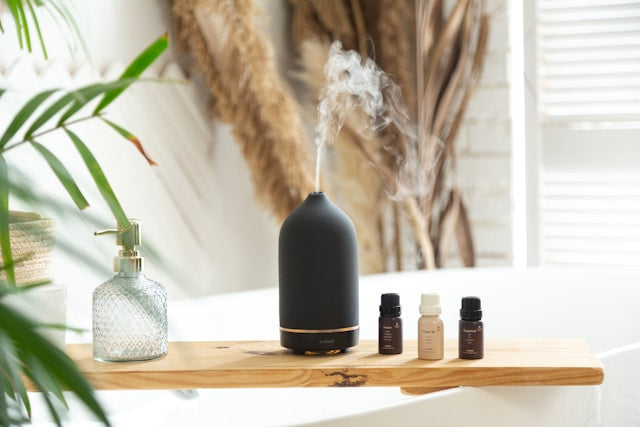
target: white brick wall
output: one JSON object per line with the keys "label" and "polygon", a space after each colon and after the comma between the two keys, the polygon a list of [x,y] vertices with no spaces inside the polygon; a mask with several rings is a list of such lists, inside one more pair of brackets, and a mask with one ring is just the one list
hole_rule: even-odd
{"label": "white brick wall", "polygon": [[[513,216],[512,187],[512,148],[510,102],[510,80],[509,76],[510,56],[509,22],[510,4],[508,0],[489,0],[487,9],[492,15],[489,47],[481,83],[469,105],[457,144],[458,161],[457,180],[470,215],[474,235],[478,266],[511,265],[513,260],[512,227]],[[460,266],[460,261],[452,260],[446,264],[450,267]]]}
{"label": "white brick wall", "polygon": [[472,119],[466,118],[465,125],[461,130],[458,141],[457,140],[459,157],[483,155],[500,155],[509,156],[511,152],[511,124],[510,120],[502,118],[494,120],[482,119]]}
{"label": "white brick wall", "polygon": [[[487,53],[484,66],[483,83],[486,85],[504,85],[509,82],[508,63],[508,57],[506,62],[505,59],[505,51],[499,52],[495,52],[490,49]],[[492,33],[490,37],[504,37],[504,34],[499,35]],[[500,19],[496,15],[492,15],[496,19]]]}
{"label": "white brick wall", "polygon": [[502,85],[488,84],[482,82],[480,86],[476,91],[470,101],[466,113],[466,119],[472,119],[488,121],[494,121],[498,119],[508,119],[509,115],[509,88],[506,82]]}

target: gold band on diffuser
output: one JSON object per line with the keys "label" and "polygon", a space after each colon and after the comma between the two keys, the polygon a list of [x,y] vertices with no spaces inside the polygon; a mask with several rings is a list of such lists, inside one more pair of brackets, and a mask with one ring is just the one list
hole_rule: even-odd
{"label": "gold band on diffuser", "polygon": [[359,329],[359,324],[354,326],[334,329],[317,329],[313,330],[307,329],[296,329],[281,327],[280,328],[281,331],[293,333],[327,333],[346,332],[355,330]]}

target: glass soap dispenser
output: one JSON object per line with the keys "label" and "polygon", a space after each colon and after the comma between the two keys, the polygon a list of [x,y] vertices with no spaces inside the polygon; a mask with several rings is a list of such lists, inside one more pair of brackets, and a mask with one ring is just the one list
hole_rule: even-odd
{"label": "glass soap dispenser", "polygon": [[116,234],[116,242],[123,247],[114,259],[114,269],[117,273],[112,279],[97,287],[93,294],[93,356],[96,360],[113,362],[150,360],[164,356],[168,350],[167,319],[167,296],[165,288],[161,284],[147,278],[143,273],[143,258],[135,247],[141,244],[140,221],[130,220],[131,226],[125,230],[119,226],[116,230],[97,231],[95,235]]}

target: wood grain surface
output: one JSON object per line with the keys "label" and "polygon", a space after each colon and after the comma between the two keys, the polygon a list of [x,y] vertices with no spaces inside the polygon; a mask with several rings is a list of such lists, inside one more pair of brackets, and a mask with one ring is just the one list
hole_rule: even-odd
{"label": "wood grain surface", "polygon": [[216,388],[293,387],[317,387],[398,386],[411,393],[418,393],[455,386],[593,385],[602,383],[604,376],[602,365],[582,340],[566,340],[530,339],[526,340],[490,340],[486,343],[484,360],[462,360],[458,358],[456,340],[445,341],[445,356],[443,360],[429,361],[417,359],[416,341],[404,341],[404,353],[399,355],[378,355],[376,341],[364,341],[346,353],[332,356],[320,355],[308,356],[294,355],[274,341],[196,342],[171,342],[167,356],[156,361],[112,363],[98,362],[93,359],[91,344],[68,344],[65,350],[96,389],[183,389]]}

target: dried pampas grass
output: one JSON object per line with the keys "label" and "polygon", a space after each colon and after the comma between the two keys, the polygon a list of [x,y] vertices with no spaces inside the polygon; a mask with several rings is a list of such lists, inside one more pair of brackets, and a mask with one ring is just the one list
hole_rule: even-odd
{"label": "dried pampas grass", "polygon": [[[413,0],[364,0],[364,7],[366,20],[372,38],[375,42],[372,55],[378,65],[399,84],[405,104],[411,117],[415,118],[416,111],[415,104],[415,74],[411,71],[415,69],[415,59],[413,43],[414,35]],[[380,206],[381,211],[390,211],[391,226],[382,229],[393,243],[391,248],[386,248],[387,257],[391,256],[396,269],[401,271],[404,266],[402,219],[402,207],[386,199],[380,200],[380,204],[389,206]],[[392,148],[381,151],[387,166],[393,170],[396,166],[396,156],[392,155],[392,151],[402,151],[405,142],[396,128],[388,128],[383,131],[380,146]],[[411,243],[405,246],[412,247]]]}
{"label": "dried pampas grass", "polygon": [[[457,0],[445,15],[444,0],[354,0],[290,0],[293,8],[294,27],[314,26],[314,22],[323,22],[324,33],[319,35],[314,27],[315,40],[341,39],[345,48],[357,49],[363,55],[372,56],[384,71],[400,84],[406,102],[417,123],[418,140],[410,141],[395,129],[389,129],[367,141],[358,136],[357,121],[347,120],[335,148],[336,157],[367,162],[379,179],[373,180],[357,167],[346,168],[339,165],[334,171],[344,188],[344,181],[351,181],[366,194],[373,194],[372,187],[378,186],[378,194],[395,194],[394,199],[377,202],[377,216],[363,209],[349,208],[355,223],[370,229],[377,228],[385,266],[390,255],[394,255],[396,268],[402,268],[402,249],[406,247],[402,225],[406,220],[420,257],[419,266],[433,268],[444,265],[449,247],[455,236],[461,261],[468,267],[476,263],[471,229],[465,204],[455,185],[455,142],[468,104],[478,84],[486,51],[489,23],[483,1]],[[301,54],[304,81],[312,87],[312,93],[317,93],[321,66],[300,37],[293,39]],[[401,185],[406,191],[398,192],[398,176],[410,179]],[[391,234],[394,243],[392,252],[385,246]],[[372,42],[373,49],[361,43],[369,37]],[[345,15],[349,17],[350,28],[345,27]],[[298,13],[298,7],[306,7],[306,13]],[[371,218],[381,218],[376,227]]]}
{"label": "dried pampas grass", "polygon": [[372,56],[381,69],[391,76],[400,86],[405,103],[412,117],[415,118],[416,111],[415,104],[415,49],[413,40],[415,36],[415,25],[413,13],[414,5],[414,0],[365,0],[364,7],[367,18],[369,33],[375,42]]}
{"label": "dried pampas grass", "polygon": [[289,0],[296,5],[292,8],[291,25],[291,38],[294,44],[297,45],[308,39],[321,38],[325,36],[325,31],[315,14],[316,13],[312,3],[307,0]]}
{"label": "dried pampas grass", "polygon": [[178,25],[180,39],[189,47],[212,95],[212,111],[221,121],[232,124],[233,132],[251,171],[257,199],[270,207],[279,219],[283,219],[304,200],[308,192],[313,190],[313,169],[308,147],[308,141],[301,121],[299,108],[291,91],[281,79],[275,65],[273,49],[267,36],[258,30],[255,21],[259,13],[252,0],[173,0],[172,11]]}
{"label": "dried pampas grass", "polygon": [[447,189],[447,177],[455,176],[455,142],[468,104],[479,83],[487,49],[490,19],[483,9],[483,4],[467,0],[458,0],[447,18],[442,17],[443,1],[419,2],[417,7],[418,39],[417,70],[425,70],[418,89],[420,114],[419,131],[422,139],[436,138],[443,143],[443,155],[435,159],[427,153],[425,157],[431,161],[435,160],[434,181],[432,192],[422,201],[423,213],[427,219],[436,251],[436,261],[439,267],[444,265],[449,240],[443,227],[447,219],[457,234],[458,252],[465,266],[475,266],[473,238],[466,207],[456,188]]}
{"label": "dried pampas grass", "polygon": [[[446,14],[443,0],[291,0],[292,9],[292,39],[300,55],[301,78],[308,84],[314,102],[310,111],[314,119],[318,92],[324,85],[323,69],[330,41],[339,38],[345,47],[373,58],[400,86],[412,117],[417,123],[417,139],[391,127],[367,140],[357,132],[362,119],[357,113],[349,115],[331,151],[334,164],[322,166],[334,197],[353,219],[358,231],[362,274],[408,267],[406,255],[418,254],[417,267],[433,268],[443,266],[454,240],[463,264],[471,267],[476,262],[467,208],[455,184],[456,162],[455,142],[468,104],[478,84],[486,52],[489,23],[482,0],[456,0]],[[252,0],[173,0],[173,12],[178,24],[180,37],[193,53],[212,95],[212,112],[223,121],[233,125],[233,131],[251,170],[258,200],[270,206],[281,220],[299,204],[313,187],[313,169],[308,142],[293,95],[278,75],[268,38],[254,24],[259,13]]]}

